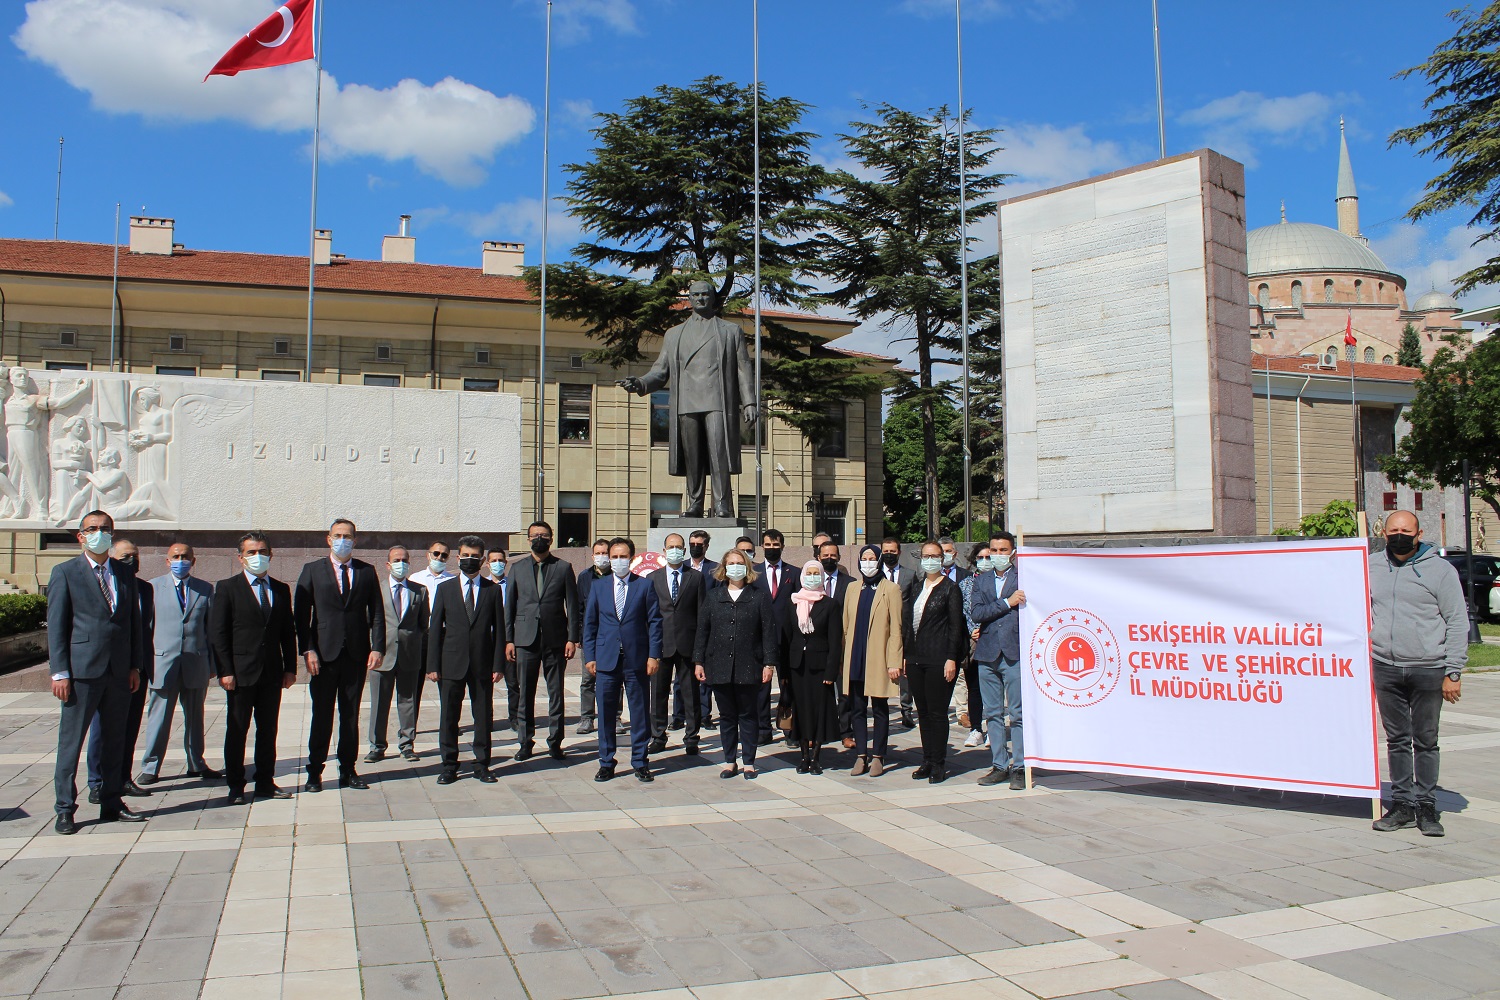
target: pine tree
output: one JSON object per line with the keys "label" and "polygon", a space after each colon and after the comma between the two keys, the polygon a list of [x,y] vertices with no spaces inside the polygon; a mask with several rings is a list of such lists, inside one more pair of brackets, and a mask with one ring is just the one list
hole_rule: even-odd
{"label": "pine tree", "polygon": [[1396,364],[1413,368],[1422,368],[1424,364],[1422,349],[1419,333],[1414,324],[1409,322],[1404,325],[1399,345]]}

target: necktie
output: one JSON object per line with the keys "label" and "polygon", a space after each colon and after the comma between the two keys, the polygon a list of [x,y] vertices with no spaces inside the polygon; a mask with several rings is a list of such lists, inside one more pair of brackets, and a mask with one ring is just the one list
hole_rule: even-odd
{"label": "necktie", "polygon": [[341,575],[340,585],[341,593],[347,595],[349,591],[350,584],[349,577],[349,564],[345,563],[340,565],[340,577]]}
{"label": "necktie", "polygon": [[617,583],[615,597],[615,606],[617,618],[622,620],[627,594],[626,581],[617,577]]}
{"label": "necktie", "polygon": [[674,605],[678,599],[679,587],[679,575],[678,571],[674,569],[671,574],[670,579],[670,597]]}
{"label": "necktie", "polygon": [[465,601],[468,614],[472,620],[475,610],[475,586],[473,581],[471,580],[465,582],[466,594]]}
{"label": "necktie", "polygon": [[776,565],[772,564],[769,568],[770,586],[771,597],[774,599],[778,589]]}
{"label": "necktie", "polygon": [[95,565],[95,570],[99,585],[102,593],[111,613],[115,612],[116,606],[115,599],[109,584],[104,575],[104,564]]}
{"label": "necktie", "polygon": [[258,596],[259,602],[264,610],[269,613],[272,607],[271,602],[264,577],[260,577],[255,580],[255,586],[258,591]]}
{"label": "necktie", "polygon": [[183,583],[180,580],[176,585],[176,594],[181,609],[185,610],[186,606],[185,595],[185,588]]}
{"label": "necktie", "polygon": [[395,615],[398,622],[402,616],[402,602],[401,593],[404,588],[398,585],[394,587],[392,592]]}

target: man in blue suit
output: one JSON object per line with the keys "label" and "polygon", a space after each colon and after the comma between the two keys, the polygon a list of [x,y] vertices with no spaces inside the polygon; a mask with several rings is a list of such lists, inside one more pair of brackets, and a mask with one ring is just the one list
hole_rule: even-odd
{"label": "man in blue suit", "polygon": [[[1014,557],[1015,539],[1009,532],[995,532],[989,547],[992,570],[976,575],[970,594],[970,618],[979,631],[974,650],[992,756],[992,768],[977,783],[987,786],[998,785],[1008,777],[1012,789],[1024,789],[1024,771],[1019,628],[1019,609],[1025,602],[1025,592],[1019,589]],[[1005,734],[1007,716],[1009,720],[1010,748],[1007,753]]]}
{"label": "man in blue suit", "polygon": [[639,781],[654,781],[648,765],[648,747],[650,740],[649,678],[658,671],[662,645],[662,617],[652,581],[632,574],[629,568],[636,550],[632,540],[618,537],[610,541],[611,578],[598,580],[591,586],[584,620],[583,651],[586,671],[595,677],[598,717],[599,769],[594,779],[602,783],[615,777],[616,725],[620,709],[622,687],[629,706],[632,766]]}

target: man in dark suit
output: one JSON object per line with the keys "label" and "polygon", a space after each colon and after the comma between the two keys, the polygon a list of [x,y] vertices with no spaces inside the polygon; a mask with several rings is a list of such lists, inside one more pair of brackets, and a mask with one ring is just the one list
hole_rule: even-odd
{"label": "man in dark suit", "polygon": [[595,675],[599,722],[598,741],[600,766],[594,780],[607,782],[616,775],[616,727],[623,691],[629,705],[632,768],[642,783],[655,780],[649,768],[650,719],[649,690],[650,678],[658,672],[662,646],[662,617],[652,582],[629,572],[635,549],[632,539],[615,537],[610,544],[612,579],[593,584],[584,618],[583,637],[585,669]]}
{"label": "man in dark suit", "polygon": [[170,545],[165,559],[169,572],[151,581],[155,594],[153,633],[154,660],[147,711],[146,744],[137,783],[144,786],[158,781],[171,733],[174,711],[179,702],[182,709],[187,777],[221,780],[224,774],[209,768],[205,760],[205,704],[209,681],[214,675],[208,629],[213,586],[191,575],[196,558],[192,546],[178,540]]}
{"label": "man in dark suit", "polygon": [[385,624],[385,653],[378,667],[370,672],[369,751],[364,759],[370,764],[383,759],[387,746],[389,712],[393,694],[397,704],[398,726],[398,750],[407,762],[419,759],[414,747],[420,699],[426,670],[425,645],[429,607],[426,587],[410,582],[410,556],[407,547],[398,545],[388,549],[388,578],[381,591]]}
{"label": "man in dark suit", "polygon": [[550,553],[554,533],[547,521],[535,521],[527,528],[532,557],[521,562],[509,575],[505,614],[505,656],[515,667],[519,697],[516,722],[519,747],[514,759],[524,761],[533,754],[535,730],[535,697],[539,673],[546,680],[549,708],[548,754],[554,759],[563,759],[564,713],[564,668],[574,654],[579,630],[576,580],[570,566]]}
{"label": "man in dark suit", "polygon": [[475,777],[488,784],[496,780],[490,771],[493,687],[503,672],[501,649],[504,615],[499,585],[480,575],[486,549],[483,539],[470,535],[459,540],[459,575],[440,584],[435,593],[428,634],[427,677],[439,685],[440,709],[439,744],[443,762],[438,784],[450,784],[458,779],[458,736],[465,691],[468,695],[473,722],[473,750],[475,757]]}
{"label": "man in dark suit", "polygon": [[146,817],[125,807],[120,796],[125,775],[122,748],[131,695],[142,685],[144,643],[134,571],[108,556],[112,545],[113,519],[108,513],[96,510],[85,515],[76,534],[82,550],[80,557],[60,564],[52,570],[47,590],[48,635],[52,692],[62,705],[54,780],[57,833],[67,835],[75,833],[76,775],[83,742],[96,713],[101,719],[101,759],[100,822],[142,822]]}
{"label": "man in dark suit", "polygon": [[209,634],[220,686],[228,693],[224,755],[229,805],[245,804],[245,745],[252,718],[256,728],[254,755],[256,798],[289,799],[290,793],[277,787],[274,781],[277,753],[276,744],[282,691],[297,681],[297,643],[291,588],[268,575],[273,551],[266,534],[255,530],[240,537],[237,556],[244,570],[216,585],[210,609]]}
{"label": "man in dark suit", "polygon": [[[125,539],[115,539],[110,556],[137,575],[136,583],[141,625],[142,657],[142,683],[131,693],[121,740],[122,797],[149,797],[153,794],[132,779],[134,756],[155,660],[153,639],[155,620],[154,591],[151,583],[139,577],[139,552],[135,543]],[[102,786],[102,731],[101,718],[97,713],[90,725],[86,755],[90,804],[99,804]]]}
{"label": "man in dark suit", "polygon": [[685,724],[684,751],[691,756],[698,753],[701,718],[698,700],[698,690],[692,658],[698,623],[698,614],[705,591],[702,574],[686,565],[687,553],[681,534],[671,533],[664,540],[664,554],[668,565],[651,572],[647,578],[653,585],[662,620],[661,668],[651,677],[651,734],[650,753],[661,753],[666,749],[670,695],[675,683],[685,699],[684,714]]}
{"label": "man in dark suit", "polygon": [[[594,542],[591,554],[592,564],[579,572],[576,583],[577,595],[577,606],[580,618],[587,605],[589,590],[593,583],[610,575],[609,540],[601,538]],[[586,735],[595,732],[597,707],[594,676],[584,670],[580,688],[580,723],[576,731],[578,735]]]}
{"label": "man in dark suit", "polygon": [[[753,567],[758,578],[754,586],[763,588],[770,595],[773,611],[773,621],[780,621],[783,610],[791,605],[791,594],[800,588],[800,573],[797,568],[784,565],[781,558],[784,547],[784,536],[778,529],[768,528],[763,532],[761,543],[764,560]],[[769,745],[774,741],[775,733],[771,708],[771,686],[769,682],[762,685],[759,708],[760,745]]]}
{"label": "man in dark suit", "polygon": [[367,672],[379,668],[385,649],[385,620],[379,580],[373,565],[353,557],[356,529],[354,522],[340,518],[331,525],[327,538],[331,555],[305,564],[296,585],[294,604],[299,649],[306,660],[312,706],[306,788],[310,792],[322,791],[321,775],[331,739],[336,708],[339,719],[338,756],[341,786],[356,789],[368,788],[367,782],[356,773],[359,713]]}
{"label": "man in dark suit", "polygon": [[944,536],[938,540],[943,552],[942,558],[944,575],[952,582],[959,583],[970,575],[972,571],[957,564],[957,552],[955,540],[950,536]]}

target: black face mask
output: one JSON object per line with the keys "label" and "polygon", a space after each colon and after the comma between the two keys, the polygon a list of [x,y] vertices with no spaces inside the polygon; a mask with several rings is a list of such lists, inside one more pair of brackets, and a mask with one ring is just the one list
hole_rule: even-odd
{"label": "black face mask", "polygon": [[689,543],[689,550],[690,557],[695,560],[700,560],[704,558],[706,553],[706,544],[700,543]]}
{"label": "black face mask", "polygon": [[767,563],[776,564],[780,562],[782,550],[780,547],[763,547],[764,557]]}
{"label": "black face mask", "polygon": [[551,539],[546,536],[538,536],[530,539],[530,547],[533,552],[539,554],[545,553],[549,550],[551,543]]}
{"label": "black face mask", "polygon": [[478,556],[464,556],[459,559],[459,567],[462,573],[468,576],[472,576],[480,571],[482,561],[482,557]]}
{"label": "black face mask", "polygon": [[138,557],[134,555],[121,557],[118,561],[120,562],[134,571],[138,569]]}
{"label": "black face mask", "polygon": [[883,553],[881,557],[881,561],[886,568],[891,569],[896,568],[899,562],[899,553]]}
{"label": "black face mask", "polygon": [[1407,556],[1416,549],[1418,543],[1415,535],[1397,534],[1387,536],[1386,543],[1387,550],[1396,556]]}
{"label": "black face mask", "polygon": [[826,574],[832,574],[836,572],[838,567],[838,559],[830,557],[821,560],[821,564]]}

